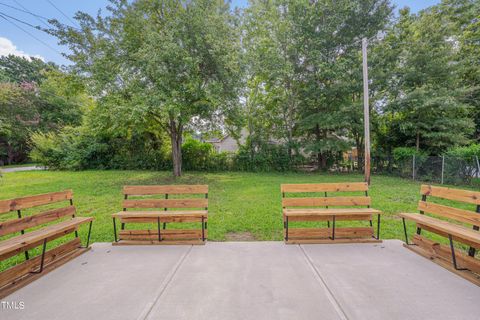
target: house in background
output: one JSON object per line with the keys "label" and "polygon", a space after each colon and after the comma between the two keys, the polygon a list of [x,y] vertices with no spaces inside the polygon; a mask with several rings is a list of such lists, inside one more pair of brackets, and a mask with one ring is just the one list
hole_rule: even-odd
{"label": "house in background", "polygon": [[242,129],[239,140],[238,141],[230,135],[228,134],[224,136],[221,138],[216,138],[207,140],[204,142],[212,144],[217,153],[224,152],[236,152],[239,150],[239,146],[244,144],[248,135],[248,133],[246,129]]}

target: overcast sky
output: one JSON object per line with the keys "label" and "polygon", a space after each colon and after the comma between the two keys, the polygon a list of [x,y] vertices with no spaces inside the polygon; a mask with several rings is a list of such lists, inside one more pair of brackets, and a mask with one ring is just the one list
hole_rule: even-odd
{"label": "overcast sky", "polygon": [[[48,61],[53,61],[59,64],[69,64],[68,60],[60,55],[67,49],[58,45],[55,38],[23,23],[25,22],[35,26],[38,25],[45,27],[45,20],[40,17],[51,18],[55,18],[66,24],[75,25],[72,16],[78,11],[83,11],[94,15],[98,10],[105,7],[108,1],[104,0],[83,0],[79,1],[69,0],[0,0],[0,14],[11,16],[8,21],[0,17],[0,55],[12,54],[21,55],[28,55],[38,57]],[[440,2],[440,0],[392,0],[397,8],[410,7],[413,13]],[[232,6],[243,7],[247,5],[248,0],[232,0]],[[31,15],[35,14],[39,16]]]}

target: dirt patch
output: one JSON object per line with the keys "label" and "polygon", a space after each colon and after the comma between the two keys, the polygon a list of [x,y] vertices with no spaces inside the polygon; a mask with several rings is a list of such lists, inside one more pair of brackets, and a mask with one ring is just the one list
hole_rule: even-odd
{"label": "dirt patch", "polygon": [[229,241],[254,241],[256,240],[252,233],[248,232],[231,232],[226,234],[226,240]]}

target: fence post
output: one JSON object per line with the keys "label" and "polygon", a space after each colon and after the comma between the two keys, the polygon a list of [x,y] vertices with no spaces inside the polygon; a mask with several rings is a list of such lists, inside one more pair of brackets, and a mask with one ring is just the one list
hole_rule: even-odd
{"label": "fence post", "polygon": [[445,157],[446,156],[442,155],[442,160],[441,175],[441,183],[443,186],[444,182],[444,171]]}
{"label": "fence post", "polygon": [[414,181],[415,179],[415,159],[416,161],[415,155],[413,155],[412,164],[412,177]]}

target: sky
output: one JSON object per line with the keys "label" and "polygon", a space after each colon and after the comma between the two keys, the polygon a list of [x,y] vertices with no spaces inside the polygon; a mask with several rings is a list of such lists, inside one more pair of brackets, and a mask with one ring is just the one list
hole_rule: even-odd
{"label": "sky", "polygon": [[[25,22],[34,26],[40,25],[46,27],[44,18],[55,18],[63,23],[75,26],[75,22],[73,18],[75,12],[80,11],[95,15],[99,9],[104,9],[109,2],[106,0],[0,0],[0,55],[14,54],[21,56],[32,56],[37,57],[46,61],[52,61],[58,64],[69,64],[70,62],[60,54],[68,49],[58,45],[56,38],[25,24]],[[440,2],[440,0],[392,0],[397,9],[407,6],[411,8],[412,12],[418,12],[418,11]],[[232,0],[232,6],[243,7],[248,6],[248,0]],[[24,12],[26,11],[35,14],[37,16]],[[9,21],[4,18],[6,14]]]}

